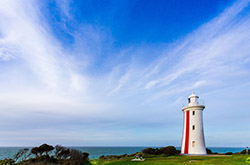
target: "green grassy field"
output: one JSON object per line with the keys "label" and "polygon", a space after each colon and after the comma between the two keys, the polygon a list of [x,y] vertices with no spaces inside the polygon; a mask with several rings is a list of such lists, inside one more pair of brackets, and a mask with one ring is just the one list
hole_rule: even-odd
{"label": "green grassy field", "polygon": [[120,160],[106,160],[97,159],[91,160],[91,164],[102,165],[128,165],[132,164],[145,165],[161,165],[165,164],[169,165],[182,164],[204,164],[213,165],[217,164],[220,165],[237,164],[241,165],[244,164],[249,164],[250,165],[250,161],[249,163],[246,162],[246,159],[250,156],[242,155],[232,155],[228,156],[177,156],[161,157],[149,158],[145,158],[145,162],[134,162],[130,161],[135,157],[127,157]]}

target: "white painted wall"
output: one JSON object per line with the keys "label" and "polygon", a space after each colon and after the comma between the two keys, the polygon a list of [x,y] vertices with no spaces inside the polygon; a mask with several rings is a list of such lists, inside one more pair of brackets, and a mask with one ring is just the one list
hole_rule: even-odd
{"label": "white painted wall", "polygon": [[[203,126],[203,108],[197,107],[192,107],[194,108],[190,108],[191,115],[190,116],[190,124],[189,141],[189,154],[207,154],[206,151],[204,135]],[[195,141],[195,146],[192,145],[192,142]],[[195,115],[193,115],[193,111],[195,111]],[[193,124],[195,127],[194,131],[193,129]]]}

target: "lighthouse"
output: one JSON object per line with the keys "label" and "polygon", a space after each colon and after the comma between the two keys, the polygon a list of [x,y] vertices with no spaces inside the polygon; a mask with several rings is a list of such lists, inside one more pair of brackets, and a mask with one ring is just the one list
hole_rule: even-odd
{"label": "lighthouse", "polygon": [[192,93],[188,98],[188,105],[182,108],[183,113],[184,115],[183,132],[181,150],[181,154],[206,155],[206,149],[204,136],[203,125],[203,111],[205,107],[204,105],[200,104],[198,100],[199,98],[193,91]]}

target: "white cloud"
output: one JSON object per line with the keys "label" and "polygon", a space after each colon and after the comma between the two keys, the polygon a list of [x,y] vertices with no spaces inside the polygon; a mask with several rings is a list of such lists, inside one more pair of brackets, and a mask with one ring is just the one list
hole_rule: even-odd
{"label": "white cloud", "polygon": [[11,57],[15,57],[17,65],[21,64],[21,65],[25,64],[26,67],[31,70],[34,75],[25,75],[24,79],[30,76],[34,76],[46,85],[49,89],[60,91],[64,91],[71,90],[71,88],[78,89],[83,89],[86,84],[85,81],[84,76],[77,73],[73,64],[74,59],[70,58],[67,54],[64,53],[65,51],[58,41],[53,36],[51,31],[41,15],[39,9],[35,7],[37,2],[32,0],[28,3],[24,3],[20,1],[1,1],[1,10],[0,14],[1,20],[1,24],[0,29],[2,36],[0,40],[1,46],[1,56],[2,58],[11,60]]}
{"label": "white cloud", "polygon": [[[205,24],[189,35],[181,42],[177,46],[172,48],[172,50],[164,51],[161,57],[149,67],[145,66],[142,78],[138,78],[139,84],[149,91],[155,93],[158,88],[162,88],[166,90],[170,89],[175,86],[176,86],[174,90],[180,88],[185,88],[185,86],[189,86],[196,83],[197,79],[201,82],[204,81],[208,82],[223,81],[227,77],[233,77],[237,76],[235,72],[229,75],[227,69],[234,68],[236,72],[241,72],[246,69],[240,63],[249,59],[249,43],[250,39],[249,34],[249,25],[248,17],[240,14],[248,5],[249,1],[237,1],[233,6],[225,10],[222,14]],[[169,68],[168,64],[170,67],[172,62],[171,57],[176,57],[175,65]],[[138,85],[128,80],[130,86]],[[186,84],[181,83],[184,80],[189,80]],[[192,88],[197,89],[197,85]],[[165,71],[164,68],[168,68]]]}
{"label": "white cloud", "polygon": [[[165,121],[165,115],[177,115],[178,105],[187,94],[194,90],[211,97],[216,91],[238,85],[240,89],[247,88],[239,85],[249,83],[249,66],[250,58],[249,54],[250,30],[249,14],[241,15],[242,11],[248,6],[249,1],[238,1],[231,7],[227,9],[220,15],[203,25],[180,41],[167,48],[155,51],[157,58],[150,62],[144,63],[133,57],[146,53],[145,48],[137,48],[133,46],[117,53],[113,60],[110,56],[110,64],[102,63],[105,67],[95,67],[95,62],[99,60],[98,53],[102,52],[101,46],[110,46],[112,56],[111,44],[113,40],[107,34],[90,25],[81,24],[75,33],[69,32],[76,42],[72,46],[74,50],[66,50],[54,35],[40,10],[38,1],[29,1],[1,0],[0,5],[0,91],[0,108],[10,110],[3,115],[11,117],[17,113],[38,113],[42,112],[48,115],[63,117],[71,119],[64,125],[70,125],[72,121],[86,121],[102,127],[103,123],[115,120],[114,125],[126,125],[129,121],[136,124],[154,123],[160,121]],[[65,21],[73,19],[70,13],[70,1],[57,1]],[[131,60],[123,61],[118,59],[127,55],[131,56]],[[45,134],[51,132],[44,128],[48,125],[41,125],[39,129],[44,130]],[[86,130],[101,137],[97,132]],[[89,72],[89,67],[96,69]],[[173,122],[172,117],[167,118]],[[59,125],[54,130],[60,129]],[[77,134],[76,131],[70,138]],[[66,131],[70,132],[70,127]]]}

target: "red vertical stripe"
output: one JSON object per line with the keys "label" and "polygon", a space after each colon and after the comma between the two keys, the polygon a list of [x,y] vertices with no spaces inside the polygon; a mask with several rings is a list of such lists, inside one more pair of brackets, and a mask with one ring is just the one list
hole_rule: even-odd
{"label": "red vertical stripe", "polygon": [[185,143],[184,154],[188,154],[189,142],[189,111],[186,111],[186,130]]}

